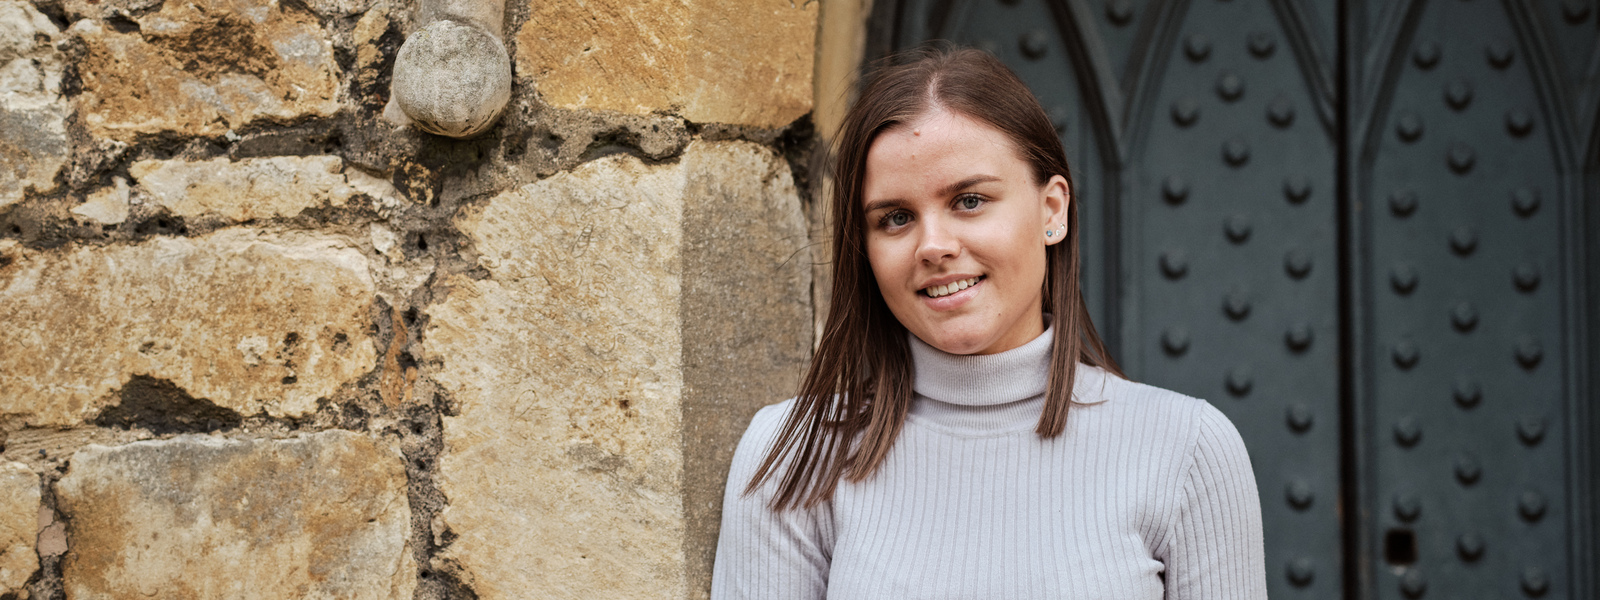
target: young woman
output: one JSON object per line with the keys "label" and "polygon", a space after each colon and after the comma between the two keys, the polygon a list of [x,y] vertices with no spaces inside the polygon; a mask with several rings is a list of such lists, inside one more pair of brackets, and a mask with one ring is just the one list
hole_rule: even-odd
{"label": "young woman", "polygon": [[978,50],[926,51],[873,74],[839,134],[833,191],[834,285],[824,336],[797,398],[760,410],[737,448],[727,486],[712,592],[715,599],[1016,598],[1266,598],[1260,510],[1254,479],[1243,441],[1227,418],[1204,401],[1123,379],[1088,318],[1078,286],[1078,230],[1070,176],[1061,145],[1046,114],[1023,83],[996,59]]}

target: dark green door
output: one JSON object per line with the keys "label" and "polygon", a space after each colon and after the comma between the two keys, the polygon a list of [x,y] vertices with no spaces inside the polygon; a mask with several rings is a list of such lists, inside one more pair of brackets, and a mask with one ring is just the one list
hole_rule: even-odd
{"label": "dark green door", "polygon": [[1600,411],[1595,410],[1600,304],[1600,192],[1595,175],[1600,171],[1600,18],[1593,1],[1547,0],[880,0],[874,8],[872,55],[940,38],[992,50],[1027,80],[1058,125],[1075,168],[1086,263],[1084,282],[1097,322],[1133,378],[1208,399],[1232,418],[1251,448],[1265,519],[1269,585],[1273,598],[1592,598],[1599,594],[1595,489]]}

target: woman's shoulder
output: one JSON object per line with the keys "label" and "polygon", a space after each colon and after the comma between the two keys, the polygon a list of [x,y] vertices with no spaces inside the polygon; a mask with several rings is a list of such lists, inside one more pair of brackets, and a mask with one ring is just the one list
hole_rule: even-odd
{"label": "woman's shoulder", "polygon": [[762,407],[753,415],[735,450],[733,467],[735,471],[747,470],[753,473],[772,447],[795,404],[795,398],[785,400]]}
{"label": "woman's shoulder", "polygon": [[1090,370],[1090,386],[1078,386],[1079,404],[1102,405],[1109,416],[1136,421],[1141,429],[1153,429],[1188,443],[1182,445],[1191,448],[1198,443],[1226,442],[1223,438],[1240,439],[1237,429],[1223,412],[1206,400],[1154,385],[1132,381],[1094,367],[1080,367],[1080,375],[1086,368]]}
{"label": "woman's shoulder", "polygon": [[795,397],[761,407],[752,417],[744,435],[744,441],[748,441],[753,438],[757,441],[770,441],[777,433],[787,419],[795,404]]}

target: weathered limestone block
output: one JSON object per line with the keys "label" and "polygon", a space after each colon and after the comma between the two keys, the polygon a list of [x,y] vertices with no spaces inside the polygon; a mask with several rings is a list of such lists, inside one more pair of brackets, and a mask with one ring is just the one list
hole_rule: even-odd
{"label": "weathered limestone block", "polygon": [[19,592],[26,598],[26,582],[40,566],[34,545],[39,531],[37,525],[41,498],[39,477],[26,466],[15,462],[0,464],[0,594]]}
{"label": "weathered limestone block", "polygon": [[26,350],[0,353],[0,412],[38,426],[75,424],[91,418],[104,407],[119,403],[115,393],[137,375],[168,381],[190,394],[244,415],[300,416],[314,412],[316,401],[373,369],[377,355],[368,333],[374,286],[365,257],[341,239],[305,234],[279,234],[233,229],[197,238],[159,238],[134,246],[80,247],[42,253],[0,245],[0,337],[0,347]]}
{"label": "weathered limestone block", "polygon": [[365,11],[354,27],[352,33],[353,43],[356,50],[355,64],[356,80],[359,85],[370,85],[376,82],[382,74],[379,69],[384,57],[383,52],[379,45],[381,38],[391,27],[389,2],[380,1],[373,4],[371,8]]}
{"label": "weathered limestone block", "polygon": [[681,598],[705,589],[715,539],[717,506],[731,450],[753,411],[789,393],[809,350],[808,266],[793,256],[806,244],[803,217],[786,163],[759,145],[697,142],[676,163],[650,166],[630,156],[611,156],[496,197],[458,220],[472,240],[488,279],[455,278],[447,300],[430,310],[428,353],[444,364],[433,376],[459,404],[459,416],[445,418],[441,486],[450,503],[441,520],[459,537],[447,551],[480,598]]}
{"label": "weathered limestone block", "polygon": [[283,120],[334,114],[338,109],[339,77],[329,36],[310,15],[285,9],[275,0],[170,0],[158,11],[135,18],[140,30],[126,34],[97,19],[81,19],[68,29],[82,40],[88,53],[79,68],[84,91],[77,99],[77,109],[92,135],[127,141],[143,134],[220,135],[233,128],[264,118]]}
{"label": "weathered limestone block", "polygon": [[125,179],[121,177],[114,177],[113,185],[90,193],[85,202],[72,208],[71,212],[88,220],[104,225],[113,225],[125,222],[131,212],[131,198],[130,189]]}
{"label": "weathered limestone block", "polygon": [[73,455],[68,473],[55,485],[59,505],[67,517],[69,548],[62,566],[63,585],[70,598],[382,599],[411,598],[416,570],[408,548],[410,518],[403,458],[394,447],[348,431],[330,431],[284,440],[227,440],[194,435],[115,447],[93,445]]}
{"label": "weathered limestone block", "polygon": [[294,216],[309,208],[344,206],[350,198],[362,192],[377,198],[395,194],[392,185],[355,170],[345,171],[342,159],[336,156],[280,156],[244,159],[237,162],[221,157],[206,161],[138,161],[129,170],[151,202],[166,207],[172,214],[185,217],[215,214],[234,221]]}
{"label": "weathered limestone block", "polygon": [[528,79],[548,103],[565,108],[599,109],[638,114],[673,112],[693,122],[782,127],[812,109],[812,74],[818,3],[765,0],[732,3],[719,0],[686,0],[679,2],[637,2],[633,0],[597,0],[586,2],[533,2],[532,13],[516,35],[517,64],[522,77]]}
{"label": "weathered limestone block", "polygon": [[67,160],[70,148],[66,132],[67,105],[61,96],[61,82],[64,66],[62,58],[52,45],[60,32],[52,22],[27,2],[19,0],[0,0],[0,209],[20,201],[29,189],[39,193],[47,193],[56,189],[55,178]]}

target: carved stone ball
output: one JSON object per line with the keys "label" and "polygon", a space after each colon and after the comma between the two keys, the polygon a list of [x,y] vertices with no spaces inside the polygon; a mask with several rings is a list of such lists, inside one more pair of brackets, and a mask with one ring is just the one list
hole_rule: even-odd
{"label": "carved stone ball", "polygon": [[393,98],[410,119],[423,130],[440,135],[459,138],[471,137],[491,126],[509,100],[512,75],[508,53],[499,39],[477,27],[442,18],[411,34],[399,50],[393,72],[392,87]]}

